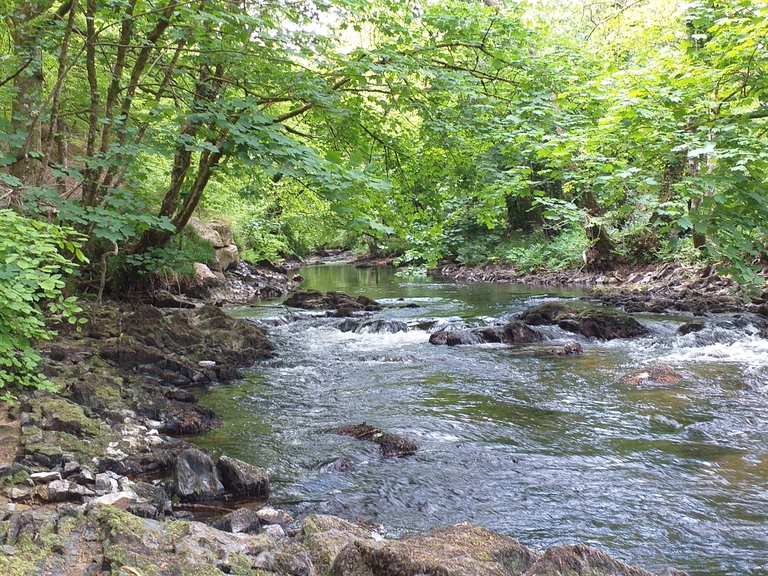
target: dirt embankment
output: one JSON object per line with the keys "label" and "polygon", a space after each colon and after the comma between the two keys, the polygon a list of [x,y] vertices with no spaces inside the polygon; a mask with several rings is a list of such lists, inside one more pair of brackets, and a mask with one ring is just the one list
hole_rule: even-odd
{"label": "dirt embankment", "polygon": [[587,290],[590,298],[624,308],[627,312],[648,312],[683,311],[699,314],[711,312],[745,311],[768,313],[768,289],[753,298],[746,298],[731,279],[718,274],[713,267],[687,266],[671,263],[657,265],[638,267],[624,267],[608,272],[563,271],[559,272],[523,273],[505,265],[465,266],[454,264],[446,264],[439,267],[432,273],[436,277],[462,282],[493,282],[531,285],[572,287]]}

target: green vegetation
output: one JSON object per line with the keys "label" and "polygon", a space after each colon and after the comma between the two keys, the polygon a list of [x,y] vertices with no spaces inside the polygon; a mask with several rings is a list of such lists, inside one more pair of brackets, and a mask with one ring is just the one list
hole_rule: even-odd
{"label": "green vegetation", "polygon": [[0,3],[0,205],[1,229],[0,310],[0,383],[41,384],[31,343],[49,336],[42,317],[51,312],[69,321],[77,310],[63,288],[79,263],[78,290],[99,294],[139,284],[156,275],[190,274],[192,262],[210,260],[210,249],[184,233],[191,216],[229,221],[245,259],[260,262],[305,255],[318,248],[344,247],[400,256],[400,264],[425,270],[448,258],[464,263],[502,262],[524,269],[607,269],[616,265],[682,259],[716,264],[750,289],[766,259],[768,147],[768,4],[761,0],[621,0],[610,3],[577,0],[395,2],[388,0],[282,1],[8,0]]}

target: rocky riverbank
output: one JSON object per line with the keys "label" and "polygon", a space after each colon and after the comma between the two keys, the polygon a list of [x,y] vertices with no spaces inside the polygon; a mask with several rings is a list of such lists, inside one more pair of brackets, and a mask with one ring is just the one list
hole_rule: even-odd
{"label": "rocky riverbank", "polygon": [[523,273],[507,265],[465,266],[454,264],[446,264],[439,267],[432,273],[435,277],[461,282],[492,282],[547,286],[570,286],[587,290],[590,298],[624,308],[628,312],[648,312],[682,311],[700,314],[715,312],[768,312],[768,289],[747,302],[733,281],[718,274],[713,267],[699,267],[669,263],[642,267],[624,267],[608,272],[593,273],[581,271]]}
{"label": "rocky riverbank", "polygon": [[[12,575],[80,575],[111,574],[135,576],[250,574],[256,576],[386,576],[447,575],[462,576],[649,575],[646,571],[623,564],[587,546],[564,546],[538,552],[506,536],[464,524],[398,540],[384,538],[384,528],[359,525],[331,516],[310,516],[296,522],[288,512],[269,507],[269,473],[252,464],[199,450],[184,439],[216,426],[220,417],[195,403],[199,388],[239,377],[241,371],[275,354],[265,332],[248,321],[231,318],[220,307],[205,305],[192,309],[164,309],[143,305],[112,304],[88,309],[88,323],[80,333],[62,328],[60,338],[44,347],[46,375],[59,387],[59,392],[26,394],[0,417],[0,479],[5,497],[0,502],[0,573]],[[342,295],[309,293],[295,298],[307,308],[339,307],[363,314],[379,304]],[[387,435],[365,424],[335,431],[378,442],[387,457]],[[398,439],[396,455],[410,454],[417,448]],[[560,313],[550,321],[576,321]]]}

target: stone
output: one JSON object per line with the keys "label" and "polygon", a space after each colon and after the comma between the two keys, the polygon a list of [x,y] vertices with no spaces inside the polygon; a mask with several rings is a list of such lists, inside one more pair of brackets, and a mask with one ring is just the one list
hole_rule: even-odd
{"label": "stone", "polygon": [[226,456],[222,456],[217,463],[217,467],[223,486],[229,494],[239,496],[246,496],[265,499],[269,496],[270,486],[268,474],[262,469],[237,459]]}
{"label": "stone", "polygon": [[331,573],[335,576],[393,576],[410,575],[491,576],[510,576],[523,574],[536,563],[538,555],[514,539],[466,524],[460,524],[453,527],[435,530],[425,535],[390,541],[354,540],[342,549],[333,562]]}
{"label": "stone", "polygon": [[620,383],[625,385],[638,386],[650,385],[653,386],[674,386],[679,384],[683,380],[683,376],[678,373],[672,368],[668,366],[655,366],[628,374],[621,378]]}
{"label": "stone", "polygon": [[283,302],[285,306],[304,309],[317,310],[336,310],[339,317],[351,316],[354,312],[375,311],[381,310],[381,305],[375,301],[364,296],[359,296],[355,297],[339,292],[332,292],[324,293],[317,291],[309,290],[307,291],[296,291]]}
{"label": "stone", "polygon": [[613,559],[601,551],[584,545],[575,545],[571,546],[562,546],[550,548],[524,572],[522,576],[653,576],[651,573],[639,568],[633,567]]}
{"label": "stone", "polygon": [[706,327],[705,323],[700,321],[692,321],[683,324],[678,328],[677,333],[680,335],[686,335],[692,333],[698,332],[702,330]]}
{"label": "stone", "polygon": [[85,497],[95,495],[94,491],[86,487],[67,480],[55,480],[47,485],[47,500],[53,502],[60,502],[72,500],[80,501]]}
{"label": "stone", "polygon": [[300,545],[293,543],[287,543],[274,549],[264,551],[257,555],[253,562],[253,567],[258,570],[262,570],[272,573],[288,576],[318,576],[313,564],[311,558],[306,550]]}
{"label": "stone", "polygon": [[203,223],[200,219],[193,217],[189,219],[187,227],[197,235],[201,239],[211,244],[215,248],[220,248],[226,245],[218,231],[213,226]]}
{"label": "stone", "polygon": [[344,426],[333,430],[334,433],[354,438],[358,440],[364,440],[373,442],[379,445],[384,456],[395,456],[399,457],[411,455],[415,453],[418,447],[416,443],[401,436],[385,432],[364,422],[360,424]]}
{"label": "stone", "polygon": [[209,455],[195,448],[187,448],[177,455],[174,466],[173,475],[173,489],[182,500],[189,501],[211,499],[220,496],[224,493],[224,488],[218,474],[217,468]]}
{"label": "stone", "polygon": [[60,472],[56,471],[48,471],[44,472],[38,472],[30,474],[29,478],[36,484],[46,484],[52,481],[57,480],[61,480],[62,476]]}
{"label": "stone", "polygon": [[511,345],[527,344],[541,341],[543,336],[520,321],[512,321],[502,326],[491,326],[469,329],[460,329],[448,328],[434,332],[430,336],[429,343],[436,345],[446,345],[450,346],[489,343],[500,343]]}
{"label": "stone", "polygon": [[239,251],[236,245],[232,244],[221,247],[215,250],[215,256],[217,267],[220,271],[224,272],[238,265],[240,261]]}
{"label": "stone", "polygon": [[95,475],[95,483],[94,488],[97,493],[106,494],[117,492],[119,488],[118,481],[113,478],[109,473],[101,473]]}
{"label": "stone", "polygon": [[263,532],[275,538],[284,538],[286,535],[285,531],[282,526],[276,524],[271,525],[267,525],[263,527]]}
{"label": "stone", "polygon": [[276,509],[270,506],[265,506],[256,511],[256,515],[263,524],[268,525],[275,525],[286,526],[294,522],[294,520],[290,514],[283,510]]}
{"label": "stone", "polygon": [[299,538],[307,549],[314,564],[321,574],[330,573],[334,560],[345,547],[356,540],[373,541],[371,531],[358,525],[334,516],[324,515],[310,515],[303,520]]}
{"label": "stone", "polygon": [[213,522],[213,526],[221,530],[234,533],[255,533],[259,532],[261,525],[261,521],[258,515],[258,510],[247,508],[241,508],[225,515]]}
{"label": "stone", "polygon": [[198,366],[205,369],[211,369],[216,367],[216,362],[214,361],[207,360],[203,360],[198,362]]}
{"label": "stone", "polygon": [[88,502],[90,506],[110,506],[124,510],[128,509],[133,504],[138,503],[139,499],[137,495],[132,491],[126,490],[107,494],[97,497]]}
{"label": "stone", "polygon": [[517,319],[529,325],[551,325],[556,324],[562,329],[570,332],[579,333],[587,337],[605,340],[636,337],[647,335],[649,330],[628,314],[612,310],[597,308],[578,308],[559,303],[546,303],[522,313]]}
{"label": "stone", "polygon": [[9,499],[14,500],[21,500],[26,499],[32,495],[32,489],[27,487],[22,487],[14,486],[9,488],[6,493]]}
{"label": "stone", "polygon": [[65,463],[63,469],[63,476],[68,477],[80,471],[81,467],[80,463],[76,461],[69,461]]}

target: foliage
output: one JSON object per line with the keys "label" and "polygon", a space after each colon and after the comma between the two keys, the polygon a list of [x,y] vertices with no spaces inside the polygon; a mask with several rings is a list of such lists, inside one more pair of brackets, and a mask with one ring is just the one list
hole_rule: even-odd
{"label": "foliage", "polygon": [[245,258],[257,262],[305,255],[323,246],[365,247],[375,254],[399,253],[401,264],[425,270],[447,258],[468,264],[510,260],[524,269],[603,266],[681,258],[716,264],[746,286],[755,284],[766,260],[768,155],[768,7],[764,0],[650,0],[597,3],[586,0],[531,0],[527,3],[442,0],[438,2],[377,0],[200,2],[125,0],[110,3],[13,0],[0,31],[0,127],[0,198],[24,213],[79,229],[91,263],[82,274],[91,287],[102,271],[118,291],[120,279],[188,270],[192,258],[209,257],[185,240],[184,229],[192,214],[230,221]]}
{"label": "foliage", "polygon": [[48,388],[52,386],[39,371],[41,359],[34,347],[40,341],[50,340],[56,334],[48,327],[53,321],[75,325],[84,320],[77,315],[83,310],[78,306],[76,297],[66,295],[66,278],[75,272],[78,264],[87,261],[80,249],[81,236],[71,229],[23,217],[10,210],[0,210],[0,318],[0,393],[7,395],[10,386]]}

